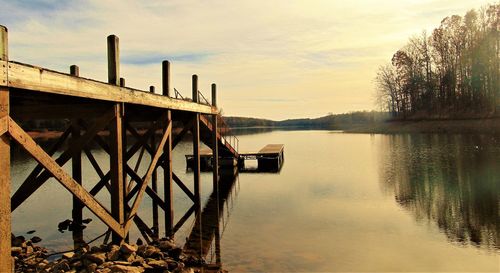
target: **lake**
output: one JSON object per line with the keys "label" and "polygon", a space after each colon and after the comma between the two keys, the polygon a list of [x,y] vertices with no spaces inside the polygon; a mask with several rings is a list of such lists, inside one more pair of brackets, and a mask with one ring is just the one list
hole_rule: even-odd
{"label": "lake", "polygon": [[[242,172],[238,176],[226,178],[219,193],[219,200],[213,201],[211,173],[202,173],[202,199],[207,215],[201,219],[210,219],[209,213],[218,212],[220,239],[213,243],[207,262],[213,262],[219,252],[223,268],[231,272],[263,272],[393,271],[418,272],[499,271],[500,242],[499,238],[500,136],[484,135],[407,134],[391,135],[349,134],[341,131],[289,131],[239,132],[239,146],[242,151],[257,150],[269,143],[281,143],[285,145],[285,163],[279,173],[264,173]],[[32,236],[25,233],[33,228],[43,240],[41,244],[55,251],[72,248],[72,237],[70,232],[61,233],[56,229],[59,222],[71,217],[71,195],[56,181],[50,180],[13,213],[13,232],[17,235]],[[36,163],[14,148],[12,174],[14,192]],[[186,170],[184,155],[191,153],[190,141],[179,143],[174,152],[174,171],[190,188],[192,173]],[[94,219],[84,231],[85,239],[90,240],[107,230],[93,214],[85,210],[84,217]],[[180,219],[191,205],[177,186],[174,191],[175,219]],[[192,214],[175,235],[177,244],[182,246],[196,222]],[[84,185],[90,189],[99,178],[84,156]],[[144,218],[151,217],[150,199],[146,197],[138,213]],[[109,160],[105,152],[93,150],[94,156],[105,166]],[[110,201],[104,191],[96,197],[104,204]],[[130,237],[133,243],[140,234],[135,228]],[[144,173],[146,169],[145,164],[139,168]],[[71,163],[64,166],[69,171]],[[215,210],[210,207],[217,203]]]}

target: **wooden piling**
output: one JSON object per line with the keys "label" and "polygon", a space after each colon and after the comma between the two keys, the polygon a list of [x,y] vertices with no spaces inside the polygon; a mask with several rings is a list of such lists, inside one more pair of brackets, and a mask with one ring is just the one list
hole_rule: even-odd
{"label": "wooden piling", "polygon": [[[197,207],[201,209],[200,178],[200,127],[199,123],[200,119],[200,113],[194,113],[194,123],[192,128],[193,140],[193,150],[194,162],[193,166],[194,182],[194,194],[196,202],[195,202]],[[192,79],[192,98],[193,102],[199,102],[198,87],[198,76],[193,74]]]}
{"label": "wooden piling", "polygon": [[125,87],[126,86],[126,82],[124,78],[120,78],[119,85],[121,87]]}
{"label": "wooden piling", "polygon": [[[165,144],[163,152],[164,154],[163,168],[164,172],[164,200],[166,204],[164,222],[165,220],[165,236],[171,237],[173,234],[174,225],[173,190],[172,158],[172,133]],[[166,60],[162,62],[162,94],[165,96],[170,97],[170,62]],[[171,115],[171,111],[167,109],[167,117],[166,121],[168,125],[172,123]]]}
{"label": "wooden piling", "polygon": [[[218,115],[216,114],[212,116],[212,150],[213,184],[213,188],[214,190],[218,190],[218,185],[219,173],[218,175],[219,167],[218,142],[217,131],[218,133]],[[212,104],[212,106],[217,107],[216,90],[216,85],[214,82],[211,86]]]}
{"label": "wooden piling", "polygon": [[[13,266],[14,266],[11,255],[11,206],[10,193],[11,189],[10,168],[10,141],[9,137],[6,133],[8,125],[9,107],[9,89],[6,87],[0,87],[0,126],[5,127],[0,129],[0,170],[2,171],[2,175],[0,175],[0,272],[13,272]],[[6,27],[0,25],[0,61],[8,61],[8,31]]]}
{"label": "wooden piling", "polygon": [[[82,215],[83,207],[83,203],[75,196],[73,196],[73,206],[72,211],[73,225],[73,240],[75,249],[80,247],[83,242],[83,229],[81,228],[82,224],[83,214]],[[81,149],[74,149],[72,152],[72,177],[78,184],[82,185],[82,170]],[[72,120],[71,137],[71,142],[76,143],[80,137],[81,133],[80,127],[77,124],[77,119]],[[70,75],[78,77],[79,75],[79,67],[73,64],[70,68]]]}
{"label": "wooden piling", "polygon": [[[154,238],[155,239],[159,239],[159,229],[158,214],[159,210],[158,209],[158,204],[157,202],[154,198],[152,201],[152,213],[153,223],[152,230]],[[158,192],[157,177],[157,172],[156,168],[155,168],[152,175],[151,180],[152,185],[151,186],[153,191],[156,193]],[[150,144],[153,149],[154,150],[156,146],[155,134],[154,132],[151,136],[150,140]],[[150,93],[155,93],[155,87],[150,85],[149,89]],[[154,126],[154,122],[150,125]]]}
{"label": "wooden piling", "polygon": [[[110,156],[111,190],[111,213],[113,217],[120,225],[124,224],[124,182],[123,141],[123,126],[122,122],[123,114],[123,105],[117,102],[114,106],[114,117],[109,126],[110,137],[109,135]],[[119,86],[120,82],[119,68],[120,64],[119,57],[119,39],[114,34],[107,37],[108,53],[108,83]],[[123,240],[125,234],[117,234],[115,231],[112,235],[112,241],[115,243],[120,244]]]}

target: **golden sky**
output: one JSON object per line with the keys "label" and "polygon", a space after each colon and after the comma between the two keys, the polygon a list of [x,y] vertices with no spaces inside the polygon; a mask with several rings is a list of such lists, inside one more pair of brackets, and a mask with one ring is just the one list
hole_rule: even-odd
{"label": "golden sky", "polygon": [[61,71],[68,71],[71,64],[79,64],[81,76],[106,81],[106,36],[113,33],[120,38],[121,74],[126,80],[126,85],[146,91],[152,84],[161,89],[161,61],[167,59],[172,61],[172,83],[184,96],[190,96],[191,74],[199,74],[199,89],[209,98],[210,84],[214,81],[218,86],[218,103],[226,115],[247,116],[275,119],[322,116],[330,112],[335,113],[376,109],[374,102],[374,78],[378,66],[389,62],[392,55],[413,35],[419,35],[424,29],[430,34],[444,17],[455,14],[462,15],[469,9],[477,9],[493,1],[455,0],[435,0],[321,1],[317,0],[291,1],[256,0],[248,1],[196,1],[190,0],[168,1],[77,1],[27,0],[14,1],[0,0],[0,24],[9,27],[10,59]]}

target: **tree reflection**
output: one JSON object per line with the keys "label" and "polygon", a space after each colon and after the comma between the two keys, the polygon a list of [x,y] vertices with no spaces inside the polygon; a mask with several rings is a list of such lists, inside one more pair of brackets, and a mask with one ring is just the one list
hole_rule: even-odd
{"label": "tree reflection", "polygon": [[381,164],[381,184],[384,191],[395,196],[395,200],[404,208],[412,212],[418,221],[433,220],[451,241],[491,249],[499,249],[499,198],[500,164],[500,145],[498,136],[458,135],[395,135],[383,137],[383,148]]}

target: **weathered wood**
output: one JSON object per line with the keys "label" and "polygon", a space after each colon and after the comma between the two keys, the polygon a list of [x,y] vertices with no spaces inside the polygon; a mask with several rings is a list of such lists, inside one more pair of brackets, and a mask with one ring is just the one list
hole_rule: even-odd
{"label": "weathered wood", "polygon": [[[0,272],[12,272],[11,243],[11,205],[10,194],[11,190],[10,163],[10,140],[8,135],[2,133],[0,137],[0,169],[2,173],[0,176]],[[9,89],[4,87],[0,87],[0,117],[4,126],[9,124],[10,120],[8,120],[9,110]],[[7,30],[2,26],[0,26],[0,52],[3,57],[7,56],[6,34]]]}
{"label": "weathered wood", "polygon": [[43,149],[39,147],[29,135],[11,119],[9,121],[9,132],[13,139],[23,147],[36,161],[44,166],[61,184],[81,201],[99,218],[115,232],[124,235],[123,230],[119,223],[115,220],[113,218],[103,206],[89,194],[86,190],[67,174],[57,162],[46,153]]}
{"label": "weathered wood", "polygon": [[192,118],[186,123],[184,123],[182,131],[177,135],[176,136],[172,143],[172,149],[174,149],[182,140],[185,135],[191,130],[195,120],[196,119]]}
{"label": "weathered wood", "polygon": [[[114,112],[115,116],[109,126],[110,137],[109,138],[110,156],[111,190],[111,212],[114,218],[118,223],[123,224],[125,215],[124,208],[124,179],[123,142],[123,137],[122,133],[123,128],[122,121],[123,116],[122,105],[117,103],[114,107]],[[123,238],[120,233],[112,233],[112,241],[117,244],[119,244]]]}
{"label": "weathered wood", "polygon": [[4,26],[0,25],[0,60],[7,61],[8,61],[8,29]]}
{"label": "weathered wood", "polygon": [[[165,229],[165,236],[171,237],[174,233],[173,231],[174,223],[173,189],[173,176],[172,159],[173,139],[171,134],[166,143],[163,152],[163,160],[161,165],[163,169],[164,183],[164,200],[166,206],[164,210],[165,215],[164,219]],[[170,62],[166,60],[162,62],[162,94],[165,96],[170,97],[171,82],[170,71]],[[172,118],[171,111],[167,110],[165,122],[171,126],[172,126]]]}
{"label": "weathered wood", "polygon": [[168,60],[164,60],[162,63],[162,92],[163,96],[170,97],[171,95],[171,86],[170,81],[171,83],[170,70],[170,63]]}
{"label": "weathered wood", "polygon": [[150,93],[153,93],[154,95],[155,91],[155,86],[150,86],[149,89]]}
{"label": "weathered wood", "polygon": [[[200,116],[197,112],[193,114],[194,123],[191,130],[193,137],[193,150],[194,162],[193,166],[194,188],[195,203],[201,211],[201,203],[200,180],[200,171],[201,173],[200,164]],[[192,100],[195,102],[199,102],[198,85],[198,76],[193,74],[192,79]]]}
{"label": "weathered wood", "polygon": [[179,100],[148,92],[130,88],[116,86],[93,80],[76,77],[42,68],[32,66],[13,62],[9,62],[8,77],[10,87],[19,88],[14,92],[23,92],[23,89],[35,92],[41,92],[93,99],[116,102],[120,102],[150,106],[168,109],[213,114],[218,110],[209,106],[195,103],[183,100]]}
{"label": "weathered wood", "polygon": [[[219,139],[217,134],[218,128],[218,115],[213,115],[212,118],[212,148],[212,158],[213,180],[213,189],[214,191],[218,191],[219,169],[219,156],[218,145]],[[212,84],[211,87],[212,101],[212,105],[216,107],[216,92],[216,84]]]}
{"label": "weathered wood", "polygon": [[[157,200],[153,197],[152,204],[152,213],[153,223],[152,228],[154,235],[154,239],[159,239],[159,232],[158,211],[158,204]],[[152,174],[151,181],[151,186],[152,192],[153,190],[155,194],[158,192],[157,175],[157,168],[155,167]],[[152,134],[151,139],[151,147],[156,147],[156,143],[155,134]],[[150,91],[154,93],[154,86],[150,86]]]}
{"label": "weathered wood", "polygon": [[[74,226],[73,231],[73,240],[75,249],[80,247],[84,243],[83,238],[83,229],[81,229],[83,216],[83,205],[77,197],[73,196],[72,218]],[[72,155],[72,177],[78,184],[82,185],[82,169],[81,150],[73,150]],[[81,134],[80,128],[77,126],[71,126],[71,142],[76,142]],[[79,75],[79,67],[73,64],[70,68],[70,75],[78,77]],[[75,120],[71,123],[75,124],[78,122]]]}
{"label": "weathered wood", "polygon": [[[72,151],[81,149],[100,131],[110,122],[114,115],[112,111],[108,111],[95,122],[79,139],[76,143],[63,153],[56,159],[56,163],[62,166],[69,160],[71,159]],[[18,189],[14,194],[11,199],[11,210],[13,211],[38,189],[41,185],[51,177],[51,175],[49,171],[46,170],[40,174],[35,180],[31,181],[26,180]]]}
{"label": "weathered wood", "polygon": [[[74,150],[72,153],[72,177],[78,184],[82,185],[82,169],[81,150]],[[82,223],[83,215],[82,208],[83,210],[83,205],[79,199],[73,196],[73,200],[72,215],[73,223],[75,227],[81,227]],[[73,228],[73,235],[74,247],[77,248],[81,246],[83,242],[83,229],[77,228]],[[81,133],[79,128],[76,126],[72,127],[72,131],[71,136],[72,142],[76,142],[80,136]]]}
{"label": "weathered wood", "polygon": [[84,148],[84,151],[88,159],[96,172],[100,178],[104,177],[105,176],[97,161],[88,148]]}
{"label": "weathered wood", "polygon": [[126,221],[124,230],[128,233],[131,223],[131,221],[136,214],[143,197],[145,190],[154,170],[156,167],[159,159],[163,151],[163,149],[167,139],[171,137],[171,124],[168,124],[164,134],[160,142],[156,152],[152,159],[145,176],[142,180],[143,180],[141,187],[137,194],[136,198],[133,203],[131,210],[127,217],[127,221]]}
{"label": "weathered wood", "polygon": [[194,194],[189,190],[175,173],[172,173],[173,177],[172,175],[173,180],[186,195],[194,202],[196,202],[196,200]]}
{"label": "weathered wood", "polygon": [[182,216],[174,227],[173,229],[173,233],[176,233],[182,226],[187,220],[195,210],[196,205],[192,205],[189,210]]}
{"label": "weathered wood", "polygon": [[120,81],[119,86],[121,87],[125,87],[126,85],[126,80],[124,78],[120,78]]}
{"label": "weathered wood", "polygon": [[4,133],[8,131],[8,118],[9,117],[5,116],[1,118],[0,119],[0,135],[1,137]]}
{"label": "weathered wood", "polygon": [[120,85],[120,69],[119,46],[119,38],[114,35],[109,35],[107,38],[107,47],[108,69],[108,83],[118,86]]}

